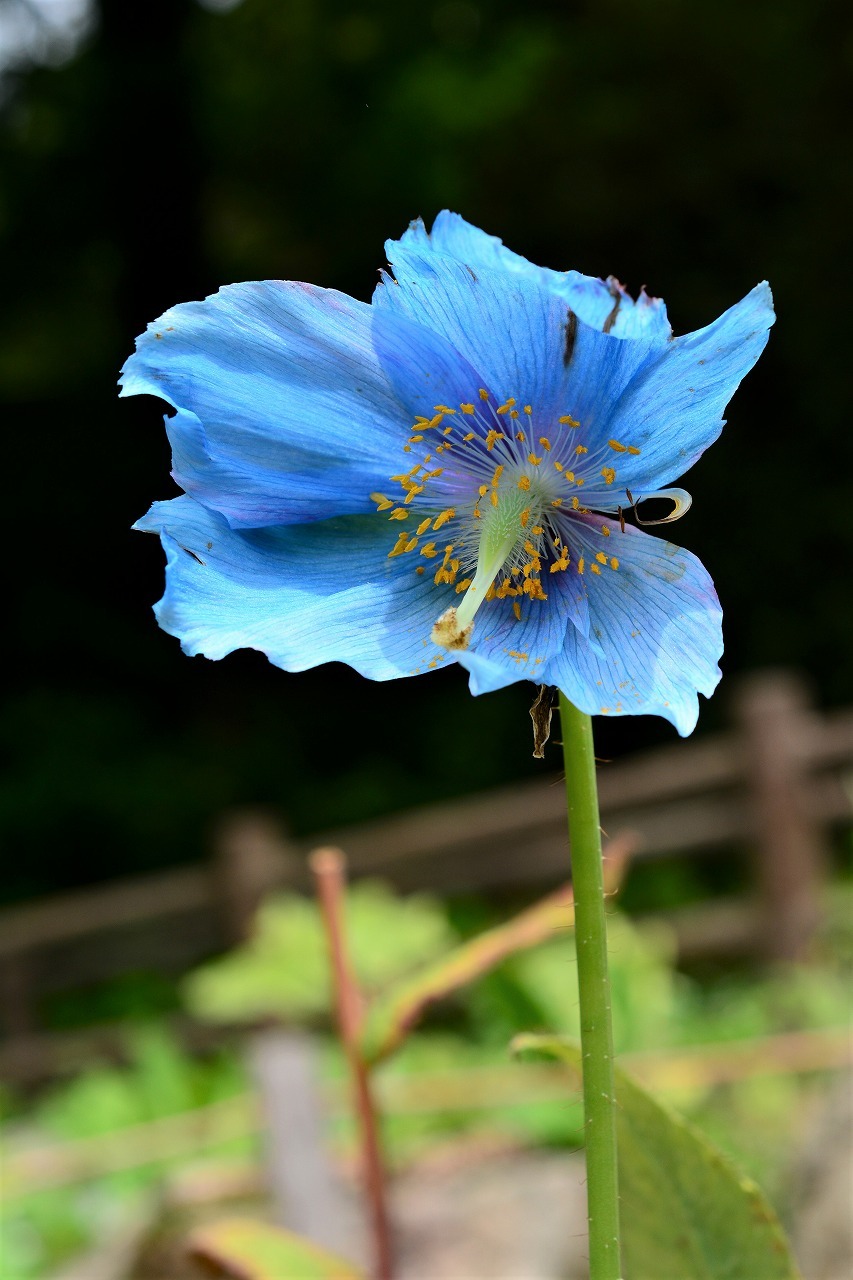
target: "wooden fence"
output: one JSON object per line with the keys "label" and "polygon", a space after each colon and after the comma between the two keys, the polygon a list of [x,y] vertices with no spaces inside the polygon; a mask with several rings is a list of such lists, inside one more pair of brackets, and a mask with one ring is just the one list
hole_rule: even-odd
{"label": "wooden fence", "polygon": [[[310,887],[304,859],[311,846],[333,844],[345,848],[353,876],[379,875],[404,890],[427,888],[452,893],[514,885],[549,885],[566,877],[565,796],[556,774],[462,800],[435,804],[348,829],[320,832],[305,841],[287,840],[275,820],[257,813],[232,813],[219,825],[209,865],[127,880],[0,912],[0,1000],[7,1039],[0,1046],[0,1072],[18,1076],[36,1072],[50,1042],[38,1030],[38,1006],[43,995],[135,971],[156,970],[177,973],[244,936],[258,900],[274,886]],[[749,899],[675,917],[673,921],[684,951],[747,949],[776,960],[803,956],[818,920],[832,829],[853,819],[853,709],[820,716],[811,706],[801,681],[788,672],[767,672],[743,682],[734,701],[732,729],[715,737],[681,742],[599,768],[602,823],[609,835],[628,828],[637,834],[639,859],[735,847],[751,860],[754,892]]]}

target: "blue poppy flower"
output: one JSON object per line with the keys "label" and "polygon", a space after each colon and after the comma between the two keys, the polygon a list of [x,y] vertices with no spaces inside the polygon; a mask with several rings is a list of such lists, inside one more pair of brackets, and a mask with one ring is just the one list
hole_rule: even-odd
{"label": "blue poppy flower", "polygon": [[188,653],[219,659],[237,648],[254,648],[290,672],[339,659],[374,680],[416,675],[455,661],[467,667],[474,694],[524,679],[556,686],[589,714],[663,714],[685,735],[696,725],[699,692],[709,697],[720,678],[721,612],[710,576],[692,554],[624,520],[641,500],[664,495],[677,515],[689,506],[689,495],[670,486],[718,436],[727,402],[764,347],[773,317],[770,289],[763,283],[704,330],[673,338],[663,303],[642,291],[635,301],[617,281],[538,268],[456,215],[444,211],[428,234],[420,220],[387,248],[392,271],[383,275],[371,305],[304,283],[269,281],[228,286],[207,300],[176,306],[147,329],[123,371],[123,394],[152,393],[168,401],[174,477],[185,495],[155,505],[135,527],[160,534],[167,554],[167,585],[156,616]]}

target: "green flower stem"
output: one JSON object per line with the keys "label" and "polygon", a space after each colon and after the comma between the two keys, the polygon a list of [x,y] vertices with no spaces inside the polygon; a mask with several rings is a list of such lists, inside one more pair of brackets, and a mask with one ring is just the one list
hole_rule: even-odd
{"label": "green flower stem", "polygon": [[560,705],[571,852],[582,1048],[584,1117],[590,1264],[590,1280],[621,1280],[620,1256],[613,1050],[601,839],[591,717],[575,708],[561,692]]}

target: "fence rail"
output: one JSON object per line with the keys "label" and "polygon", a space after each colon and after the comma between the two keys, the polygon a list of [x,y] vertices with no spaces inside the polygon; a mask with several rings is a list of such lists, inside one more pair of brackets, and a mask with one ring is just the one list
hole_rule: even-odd
{"label": "fence rail", "polygon": [[[404,890],[424,888],[452,892],[557,882],[565,877],[566,851],[564,793],[555,774],[467,799],[434,804],[358,826],[318,833],[309,840],[287,840],[274,820],[258,813],[232,813],[219,824],[210,864],[114,883],[0,911],[0,999],[11,1056],[38,1033],[37,1005],[43,994],[141,969],[179,971],[245,935],[259,898],[274,886],[310,887],[304,856],[319,843],[344,847],[353,876],[380,875]],[[853,709],[820,716],[810,705],[801,681],[789,672],[767,672],[744,681],[733,704],[733,728],[713,738],[680,743],[599,767],[602,824],[609,835],[628,828],[638,836],[638,858],[689,854],[737,845],[752,862],[755,893],[752,902],[725,909],[724,946],[738,945],[748,931],[753,949],[773,959],[803,955],[818,919],[831,829],[852,819]]]}

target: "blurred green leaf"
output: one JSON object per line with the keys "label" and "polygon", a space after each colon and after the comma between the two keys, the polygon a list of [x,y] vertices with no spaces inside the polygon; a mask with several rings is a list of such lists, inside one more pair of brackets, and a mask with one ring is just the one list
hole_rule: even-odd
{"label": "blurred green leaf", "polygon": [[240,1280],[363,1280],[362,1274],[349,1263],[294,1234],[259,1222],[235,1219],[220,1222],[195,1232],[188,1243],[191,1251],[216,1267],[222,1274]]}
{"label": "blurred green leaf", "polygon": [[[663,1276],[686,1280],[797,1280],[798,1273],[777,1217],[755,1182],[742,1174],[712,1143],[674,1112],[659,1103],[618,1067],[616,1080],[620,1194],[625,1272],[629,1280],[662,1280]],[[520,1035],[513,1042],[514,1053],[536,1053],[565,1063],[580,1082],[581,1052],[579,1043],[555,1036]]]}
{"label": "blurred green leaf", "polygon": [[574,915],[571,891],[563,888],[506,923],[489,930],[459,947],[422,971],[385,992],[368,1012],[361,1050],[368,1062],[375,1063],[387,1057],[399,1047],[430,1005],[478,979],[513,954],[536,945],[573,925]]}
{"label": "blurred green leaf", "polygon": [[[200,1019],[233,1023],[278,1016],[289,1020],[312,1019],[328,1013],[331,1007],[331,981],[327,945],[317,905],[313,901],[290,893],[269,900],[258,912],[254,937],[244,946],[192,973],[183,986],[188,1008]],[[399,897],[380,882],[361,882],[347,892],[345,910],[348,941],[359,986],[367,996],[450,948],[454,940],[441,904],[426,895]]]}

